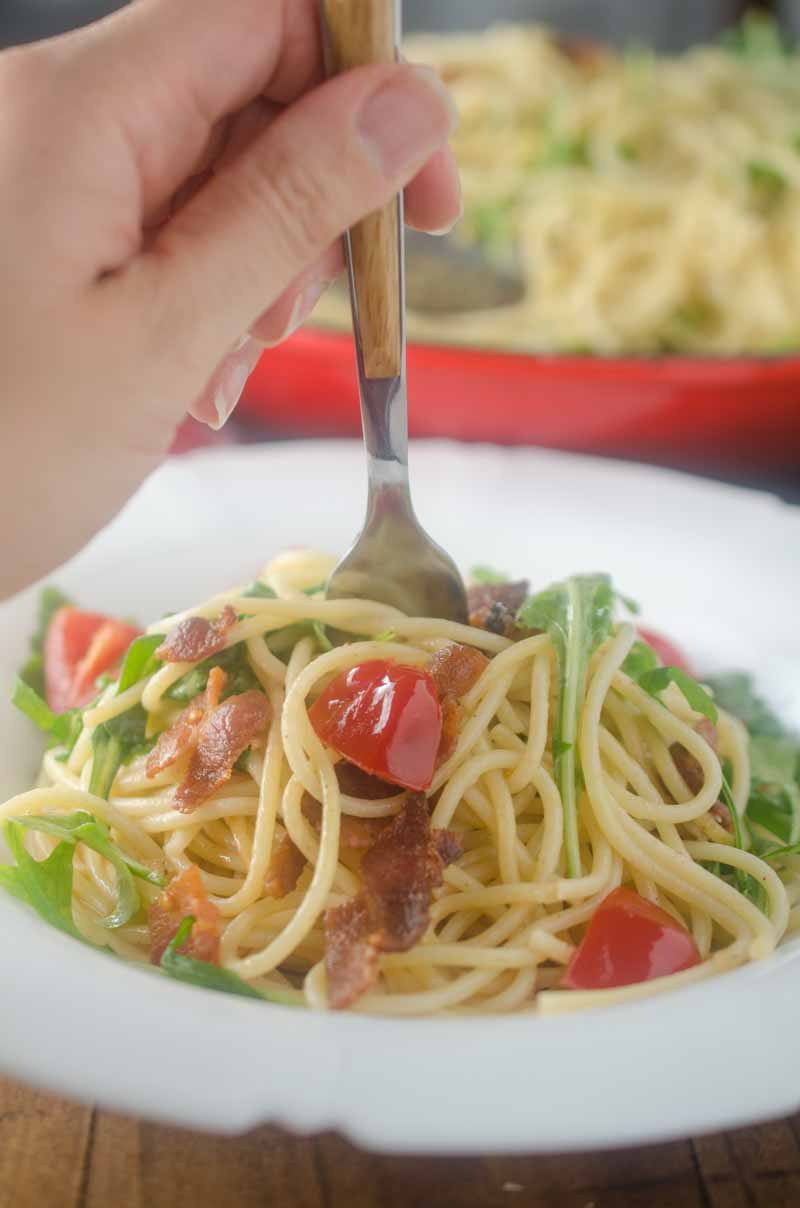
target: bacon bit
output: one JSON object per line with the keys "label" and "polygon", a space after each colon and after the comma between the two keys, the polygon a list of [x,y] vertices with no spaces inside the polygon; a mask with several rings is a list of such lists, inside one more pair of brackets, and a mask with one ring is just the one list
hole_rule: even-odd
{"label": "bacon bit", "polygon": [[[700,793],[704,783],[702,768],[698,760],[680,743],[673,743],[670,748],[670,753],[676,766],[687,786],[693,794]],[[706,741],[713,751],[718,752],[718,734],[716,728],[709,719],[703,718],[693,728]],[[718,801],[711,808],[709,812],[724,829],[732,833],[733,825],[728,808],[722,801]]]}
{"label": "bacon bit", "polygon": [[235,610],[227,604],[221,615],[213,622],[201,617],[191,617],[176,626],[155,653],[157,658],[165,662],[185,662],[196,663],[208,658],[224,649],[228,632],[237,621]]}
{"label": "bacon bit", "polygon": [[174,938],[183,920],[190,915],[195,921],[187,940],[178,951],[199,960],[219,964],[220,917],[218,910],[209,899],[198,868],[191,864],[186,870],[171,882],[149,909],[150,962],[158,966],[165,951]]}
{"label": "bacon bit", "polygon": [[711,808],[709,812],[723,829],[731,833],[733,832],[733,823],[727,806],[722,802],[718,800]]}
{"label": "bacon bit", "polygon": [[385,799],[397,796],[399,790],[397,785],[391,784],[365,771],[344,759],[335,765],[335,772],[340,790],[343,794],[364,800],[372,801]]}
{"label": "bacon bit", "polygon": [[588,74],[594,74],[612,61],[614,54],[603,44],[594,40],[577,38],[566,35],[555,39],[555,44],[562,54],[579,69],[584,71]]}
{"label": "bacon bit", "polygon": [[[677,768],[690,791],[695,794],[699,793],[703,787],[704,779],[701,766],[697,759],[680,743],[675,743],[670,746],[670,753]],[[716,753],[718,749],[718,738],[716,729],[710,720],[704,718],[695,725],[695,730],[708,744]]]}
{"label": "bacon bit", "polygon": [[481,652],[469,646],[454,642],[450,642],[435,652],[428,670],[435,682],[441,698],[450,695],[457,698],[464,696],[475,684],[489,664],[488,658]]}
{"label": "bacon bit", "polygon": [[442,716],[442,733],[436,759],[437,768],[449,759],[455,751],[457,745],[462,713],[461,708],[454,696],[448,695],[441,700]]}
{"label": "bacon bit", "polygon": [[[392,817],[380,818],[364,818],[342,814],[340,824],[340,848],[350,850],[368,850],[392,821]],[[305,793],[301,805],[302,811],[308,822],[319,832],[322,824],[322,805],[309,794]]]}
{"label": "bacon bit", "polygon": [[501,604],[510,611],[516,613],[530,593],[530,585],[527,579],[513,582],[477,584],[470,587],[467,592],[468,608],[470,613],[483,608],[490,608],[497,603]]}
{"label": "bacon bit", "polygon": [[288,834],[284,834],[275,847],[273,851],[265,882],[265,896],[273,898],[282,898],[294,890],[306,864],[306,858]]}
{"label": "bacon bit", "polygon": [[216,708],[220,700],[227,678],[226,673],[220,667],[214,667],[210,672],[205,692],[196,696],[181,713],[171,727],[161,734],[155,746],[148,756],[145,767],[147,777],[152,778],[171,765],[184,755],[196,747],[200,725],[207,711]]}
{"label": "bacon bit", "polygon": [[409,797],[401,813],[396,816],[365,855],[360,869],[365,888],[353,899],[325,914],[326,966],[331,1006],[336,1010],[349,1006],[374,983],[379,952],[407,951],[419,941],[429,924],[431,891],[441,883],[445,864],[458,857],[461,849],[456,836],[446,831],[431,831],[427,801],[423,793],[415,793]]}
{"label": "bacon bit", "polygon": [[252,742],[267,726],[271,713],[268,700],[260,691],[252,689],[239,695],[233,696],[206,714],[199,726],[196,743],[186,775],[176,789],[174,803],[177,810],[187,814],[210,797],[219,787],[230,779],[236,760]]}

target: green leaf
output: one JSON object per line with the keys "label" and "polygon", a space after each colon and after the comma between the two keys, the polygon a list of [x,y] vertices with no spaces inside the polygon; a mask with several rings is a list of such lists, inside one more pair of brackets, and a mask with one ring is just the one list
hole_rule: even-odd
{"label": "green leaf", "polygon": [[518,622],[527,627],[548,632],[557,656],[559,667],[559,705],[554,727],[553,742],[554,770],[562,798],[568,874],[573,877],[581,876],[577,807],[580,778],[576,747],[589,661],[592,654],[611,633],[615,593],[609,576],[597,574],[577,576],[555,584],[524,603],[517,615]]}
{"label": "green leaf", "polygon": [[[747,899],[751,901],[764,913],[768,913],[768,898],[764,887],[756,878],[742,870],[720,862],[715,865],[706,865],[709,869],[722,879],[734,885]],[[723,776],[721,792],[721,801],[727,808],[733,829],[734,846],[741,850],[746,850],[745,835],[745,827],[736,807],[727,777]]]}
{"label": "green leaf", "polygon": [[304,620],[274,631],[265,636],[266,644],[274,655],[286,661],[299,641],[308,636],[313,637],[318,646],[323,652],[334,649],[325,627],[319,621]]}
{"label": "green leaf", "polygon": [[273,589],[261,581],[256,580],[247,587],[240,595],[244,598],[260,598],[277,599],[277,594]]}
{"label": "green leaf", "polygon": [[315,620],[311,622],[311,628],[317,642],[319,648],[323,653],[328,652],[334,649],[333,645],[328,636],[326,628],[321,622]]}
{"label": "green leaf", "polygon": [[622,666],[622,670],[632,678],[638,682],[642,675],[658,667],[659,663],[657,654],[648,644],[641,640],[637,640],[632,647]]}
{"label": "green leaf", "polygon": [[189,939],[195,919],[189,916],[184,918],[174,938],[165,951],[161,961],[161,968],[171,978],[199,987],[238,996],[270,1001],[284,1005],[298,1005],[293,998],[278,991],[262,993],[231,972],[210,963],[201,961],[179,952],[180,947]]}
{"label": "green leaf", "polygon": [[76,708],[61,714],[54,714],[46,703],[28,683],[17,677],[12,694],[12,703],[22,712],[43,732],[50,736],[52,745],[66,746],[66,754],[70,754],[83,728],[82,712]]}
{"label": "green leaf", "polygon": [[540,154],[536,156],[531,166],[536,170],[562,167],[591,167],[589,145],[585,137],[555,137]]}
{"label": "green leaf", "polygon": [[133,641],[128,650],[121,671],[117,691],[118,696],[142,680],[148,678],[161,666],[161,662],[155,656],[155,652],[165,639],[163,634],[143,635]]}
{"label": "green leaf", "polygon": [[780,736],[786,733],[785,727],[776,715],[755,691],[753,678],[748,672],[732,671],[704,677],[712,691],[719,706],[742,721],[752,736],[763,735],[771,735]]}
{"label": "green leaf", "polygon": [[752,778],[754,782],[762,782],[772,784],[794,783],[798,777],[800,750],[800,742],[787,734],[782,736],[758,735],[751,737],[750,753]]}
{"label": "green leaf", "polygon": [[378,642],[394,642],[397,637],[397,632],[393,629],[388,629],[376,635],[371,639],[366,639]]}
{"label": "green leaf", "polygon": [[641,688],[655,698],[671,683],[675,683],[692,709],[702,714],[715,725],[718,719],[718,712],[713,700],[706,690],[682,669],[674,667],[657,667],[643,673],[638,681]]}
{"label": "green leaf", "polygon": [[759,201],[766,206],[772,206],[778,203],[787,191],[789,182],[784,174],[772,165],[764,161],[754,160],[745,164],[749,182]]}
{"label": "green leaf", "polygon": [[30,641],[30,656],[20,672],[20,678],[36,691],[41,696],[45,695],[43,652],[44,640],[53,616],[61,607],[72,605],[72,601],[57,588],[48,585],[40,592],[37,617],[37,628]]}
{"label": "green leaf", "polygon": [[93,761],[89,792],[108,800],[118,769],[141,751],[150,749],[150,741],[146,738],[147,715],[141,704],[136,706],[96,727],[92,737]]}
{"label": "green leaf", "polygon": [[18,676],[15,680],[12,695],[12,703],[22,712],[44,733],[50,734],[57,717],[46,703],[28,683]]}
{"label": "green leaf", "polygon": [[763,13],[751,11],[746,14],[738,25],[724,32],[721,39],[722,46],[730,52],[744,58],[756,61],[767,61],[786,57],[788,48],[777,21]]}
{"label": "green leaf", "polygon": [[469,574],[470,581],[477,584],[486,584],[493,585],[506,583],[510,581],[509,575],[495,570],[485,565],[477,565],[472,568]]}
{"label": "green leaf", "polygon": [[617,152],[620,158],[628,162],[637,162],[640,158],[640,148],[633,140],[625,138],[619,140],[617,144]]}
{"label": "green leaf", "polygon": [[11,820],[18,826],[48,834],[61,840],[61,845],[68,844],[73,848],[80,842],[108,860],[114,868],[117,876],[117,905],[114,911],[102,921],[105,927],[112,929],[125,925],[140,909],[140,900],[133,881],[133,875],[158,886],[164,885],[164,879],[150,869],[124,854],[112,840],[106,825],[85,810],[66,815],[30,815]]}
{"label": "green leaf", "polygon": [[75,926],[72,915],[72,871],[73,845],[61,842],[45,860],[37,861],[25,850],[22,825],[10,819],[3,827],[7,844],[16,862],[14,866],[0,866],[0,884],[20,900],[28,904],[47,922],[75,938],[82,938]]}
{"label": "green leaf", "polygon": [[219,667],[226,672],[227,678],[223,699],[233,695],[237,695],[252,688],[260,689],[261,685],[249,666],[245,642],[240,642],[197,664],[174,684],[164,694],[166,698],[183,703],[188,703],[206,689],[210,671],[215,667]]}
{"label": "green leaf", "polygon": [[481,201],[470,208],[468,218],[474,230],[476,240],[480,245],[488,250],[508,247],[513,242],[513,215],[514,201],[510,197],[501,199]]}

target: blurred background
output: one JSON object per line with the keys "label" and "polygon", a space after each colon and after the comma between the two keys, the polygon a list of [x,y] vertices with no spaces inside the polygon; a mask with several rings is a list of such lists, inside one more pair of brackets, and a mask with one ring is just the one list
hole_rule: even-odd
{"label": "blurred background", "polygon": [[[800,53],[800,0],[755,4],[727,0],[403,0],[410,54],[434,64],[453,89],[463,117],[455,142],[464,178],[466,218],[444,247],[422,238],[409,249],[409,383],[412,435],[547,445],[665,464],[778,491],[800,503]],[[334,294],[323,306],[318,321],[263,358],[235,421],[220,439],[246,441],[358,434],[359,424],[346,299]],[[123,6],[119,0],[0,0],[0,47],[23,43],[79,27]],[[187,425],[180,449],[210,438]],[[491,27],[510,21],[514,28],[498,34]]]}

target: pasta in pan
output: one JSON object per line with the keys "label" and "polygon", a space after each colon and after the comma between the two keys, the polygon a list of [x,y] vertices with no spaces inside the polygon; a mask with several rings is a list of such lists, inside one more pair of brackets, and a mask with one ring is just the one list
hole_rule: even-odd
{"label": "pasta in pan", "polygon": [[[746,27],[738,48],[703,47],[672,58],[634,50],[626,54],[566,44],[541,27],[502,27],[479,34],[420,37],[407,47],[408,56],[435,66],[452,90],[462,118],[453,143],[462,176],[466,215],[456,232],[502,262],[514,261],[528,288],[517,306],[448,315],[409,314],[409,334],[415,339],[543,352],[716,354],[775,353],[800,348],[800,78],[797,55],[784,52],[776,35],[756,20]],[[344,301],[330,297],[318,313],[324,321],[345,322]]]}
{"label": "pasta in pan", "polygon": [[[613,615],[618,598],[606,576],[578,576],[530,597],[525,584],[482,582],[471,591],[471,625],[406,616],[375,601],[326,601],[322,587],[332,561],[311,552],[277,557],[250,588],[234,588],[187,612],[167,617],[136,638],[84,703],[53,711],[32,688],[36,667],[18,684],[15,700],[52,738],[37,786],[6,803],[0,811],[16,863],[0,871],[0,882],[72,935],[196,984],[286,1003],[393,1014],[535,1011],[549,1013],[632,998],[692,982],[768,955],[800,918],[799,814],[787,807],[778,826],[763,808],[752,813],[751,737],[743,724],[683,669],[677,653]],[[42,639],[47,698],[62,706],[119,623],[55,602]],[[58,656],[79,616],[92,635],[66,680]]]}

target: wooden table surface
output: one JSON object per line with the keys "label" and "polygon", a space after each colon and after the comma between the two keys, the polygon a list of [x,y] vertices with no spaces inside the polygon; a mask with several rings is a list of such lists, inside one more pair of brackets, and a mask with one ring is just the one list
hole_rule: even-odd
{"label": "wooden table surface", "polygon": [[690,1141],[606,1153],[538,1158],[398,1158],[367,1155],[334,1135],[299,1140],[269,1126],[237,1138],[210,1137],[95,1111],[0,1080],[0,1208],[487,1208],[524,1206],[558,1208],[784,1208],[800,1207],[800,1116],[767,1125]]}

